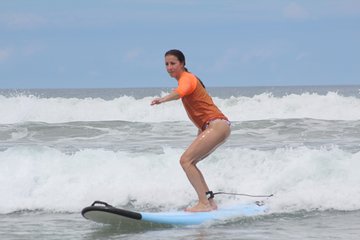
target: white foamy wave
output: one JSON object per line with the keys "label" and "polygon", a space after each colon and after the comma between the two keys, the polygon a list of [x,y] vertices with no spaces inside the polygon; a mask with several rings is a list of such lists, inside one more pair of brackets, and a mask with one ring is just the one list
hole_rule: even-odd
{"label": "white foamy wave", "polygon": [[73,98],[42,98],[34,96],[26,96],[6,97],[0,96],[0,111],[7,114],[2,114],[0,118],[0,123],[10,123],[27,122],[29,121],[55,123],[81,121],[100,121],[117,120],[143,122],[176,121],[186,120],[186,117],[182,110],[180,102],[172,102],[164,106],[151,107],[150,103],[153,97],[148,97],[138,100],[132,97],[125,96],[110,100],[106,100],[99,98],[87,98],[83,99]]}
{"label": "white foamy wave", "polygon": [[[0,124],[6,124],[32,121],[39,122],[55,123],[79,121],[99,121],[118,120],[136,122],[189,121],[180,101],[175,101],[160,105],[154,106],[150,106],[150,102],[155,97],[146,97],[141,99],[125,96],[110,100],[106,100],[99,98],[87,98],[83,99],[73,98],[44,98],[33,96],[23,96],[5,97],[0,95],[0,110],[3,114],[0,117]],[[226,99],[214,98],[214,100],[221,110],[233,121],[239,121],[269,119],[308,118],[331,120],[360,120],[360,98],[352,97],[345,97],[333,92],[330,92],[325,95],[312,94],[308,93],[287,95],[282,97],[275,97],[270,93],[265,93],[251,97],[231,97]]]}
{"label": "white foamy wave", "polygon": [[274,119],[308,118],[330,120],[355,120],[360,119],[360,99],[353,97],[345,97],[333,92],[330,92],[325,95],[319,95],[314,93],[292,94],[281,97],[275,97],[270,93],[264,93],[250,98],[248,97],[234,97],[220,102],[220,107],[226,111],[231,119],[240,120],[251,120]]}
{"label": "white foamy wave", "polygon": [[[183,150],[165,147],[162,154],[118,152],[102,150],[85,150],[69,155],[52,148],[42,147],[14,147],[0,153],[0,213],[7,213],[24,209],[42,209],[48,211],[78,211],[95,200],[102,200],[117,205],[125,205],[131,202],[138,208],[153,206],[168,209],[182,208],[196,199],[195,193],[178,163],[178,158]],[[199,165],[213,190],[254,194],[276,193],[270,202],[271,208],[278,212],[298,210],[328,209],[349,210],[360,209],[360,193],[359,189],[360,179],[358,172],[360,165],[360,152],[350,153],[337,148],[310,149],[305,147],[298,148],[284,148],[265,151],[236,148],[225,148],[216,152]],[[218,195],[217,200],[221,205],[245,200],[244,198],[234,199]]]}

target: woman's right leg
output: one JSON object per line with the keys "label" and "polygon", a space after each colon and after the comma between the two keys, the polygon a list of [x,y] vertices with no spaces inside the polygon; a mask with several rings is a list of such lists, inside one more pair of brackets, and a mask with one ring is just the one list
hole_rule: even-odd
{"label": "woman's right leg", "polygon": [[203,176],[199,169],[197,168],[196,164],[213,151],[222,143],[223,143],[230,134],[230,128],[228,124],[224,121],[213,121],[205,131],[200,134],[188,148],[181,157],[180,162],[190,182],[194,188],[197,193],[199,201],[197,205],[192,208],[186,209],[189,211],[210,211],[216,209],[216,205],[214,201],[209,202],[206,193],[209,189]]}

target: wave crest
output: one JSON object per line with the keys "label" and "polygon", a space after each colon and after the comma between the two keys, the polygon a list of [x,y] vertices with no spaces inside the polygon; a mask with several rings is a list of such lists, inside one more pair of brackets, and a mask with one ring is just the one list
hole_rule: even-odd
{"label": "wave crest", "polygon": [[[0,117],[0,124],[8,124],[33,121],[38,122],[56,123],[80,121],[108,121],[115,120],[135,122],[155,122],[178,121],[188,121],[187,116],[181,104],[181,101],[176,101],[156,106],[150,106],[150,102],[155,97],[146,97],[139,99],[129,96],[124,96],[108,100],[100,98],[45,98],[31,95],[27,96],[23,95],[7,97],[0,95],[0,111],[3,113]],[[325,95],[321,95],[314,93],[292,94],[280,97],[276,97],[269,93],[264,93],[256,95],[252,97],[244,97],[214,98],[215,102],[224,113],[233,121],[246,121],[251,120],[274,119],[307,118],[330,120],[360,120],[360,98],[349,96],[342,96],[335,92],[329,92]]]}

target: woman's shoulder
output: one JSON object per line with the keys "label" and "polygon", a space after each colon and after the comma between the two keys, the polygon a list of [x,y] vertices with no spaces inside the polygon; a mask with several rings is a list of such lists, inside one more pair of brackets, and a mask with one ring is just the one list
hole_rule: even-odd
{"label": "woman's shoulder", "polygon": [[180,96],[191,95],[189,94],[193,93],[197,86],[197,80],[196,76],[189,72],[183,72],[180,77],[178,81],[178,86],[177,90]]}
{"label": "woman's shoulder", "polygon": [[195,78],[196,80],[196,76],[192,73],[187,71],[185,71],[181,74],[180,78]]}
{"label": "woman's shoulder", "polygon": [[179,82],[189,83],[192,84],[196,84],[197,82],[197,77],[193,74],[190,72],[183,72],[180,77],[179,80]]}

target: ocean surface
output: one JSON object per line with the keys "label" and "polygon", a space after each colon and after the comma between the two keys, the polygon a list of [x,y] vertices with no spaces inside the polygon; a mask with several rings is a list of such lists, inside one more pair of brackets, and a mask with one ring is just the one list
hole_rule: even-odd
{"label": "ocean surface", "polygon": [[[188,119],[180,100],[150,107],[151,100],[170,91],[166,88],[124,89],[56,89],[0,90],[0,238],[5,240],[34,239],[147,239],[257,239],[359,239],[360,233],[360,86],[257,87],[208,88],[215,102],[232,122],[232,134],[225,144],[199,164],[212,190],[251,194],[274,194],[272,198],[264,199],[270,211],[262,216],[245,217],[191,227],[161,226],[124,223],[118,226],[109,226],[93,223],[83,218],[80,213],[83,208],[90,205],[94,200],[101,200],[118,207],[146,211],[181,210],[195,202],[196,196],[179,164],[179,157],[196,136],[197,131]],[[248,197],[217,195],[216,200],[219,206],[260,200]]]}

